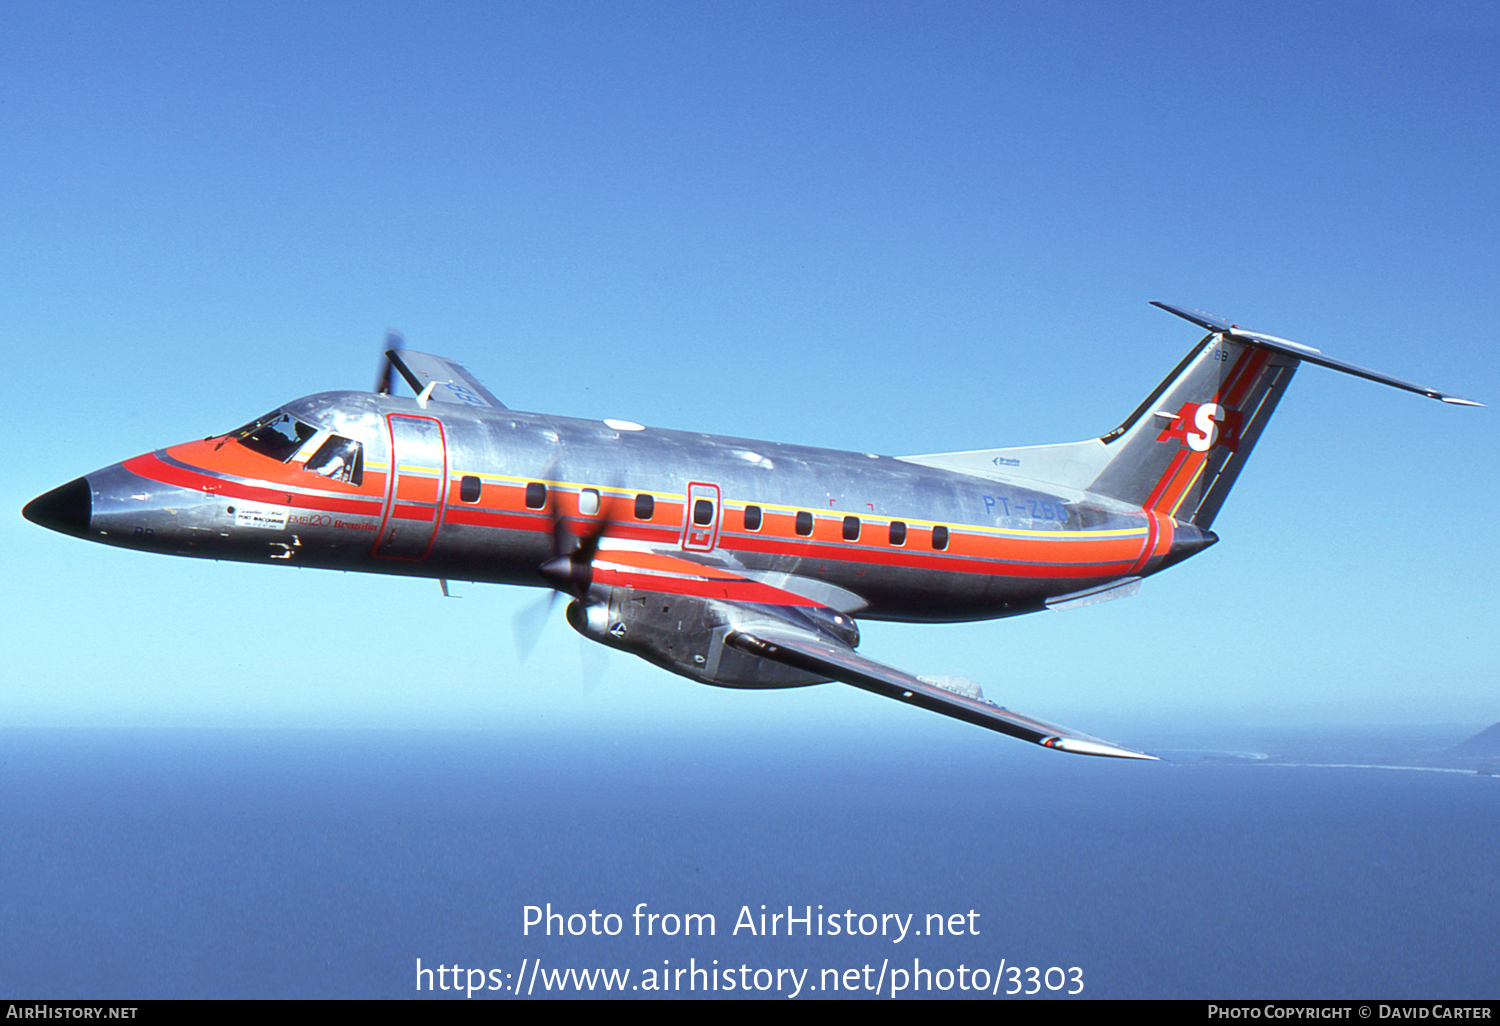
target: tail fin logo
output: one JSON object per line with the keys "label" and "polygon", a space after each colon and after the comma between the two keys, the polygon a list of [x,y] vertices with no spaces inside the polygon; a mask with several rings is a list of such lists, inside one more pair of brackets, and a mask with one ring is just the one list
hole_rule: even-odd
{"label": "tail fin logo", "polygon": [[1219,445],[1236,452],[1240,441],[1241,411],[1214,402],[1200,403],[1185,402],[1168,427],[1158,436],[1158,441],[1179,440],[1193,451],[1206,453]]}

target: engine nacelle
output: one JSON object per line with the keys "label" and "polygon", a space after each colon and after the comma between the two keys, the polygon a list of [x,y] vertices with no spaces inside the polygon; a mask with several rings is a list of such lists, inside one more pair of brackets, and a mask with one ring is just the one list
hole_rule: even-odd
{"label": "engine nacelle", "polygon": [[752,630],[755,623],[792,623],[801,628],[812,628],[852,648],[859,643],[859,630],[851,617],[822,607],[760,607],[731,604],[710,599],[641,591],[625,587],[591,591],[587,600],[573,601],[565,612],[570,625],[587,638],[640,657],[670,671],[702,683],[735,688],[785,688],[824,682],[827,678],[753,656],[723,644],[725,635],[736,629]]}

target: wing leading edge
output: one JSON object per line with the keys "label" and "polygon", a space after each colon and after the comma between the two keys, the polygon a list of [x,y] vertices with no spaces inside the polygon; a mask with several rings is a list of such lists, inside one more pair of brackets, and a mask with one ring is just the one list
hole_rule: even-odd
{"label": "wing leading edge", "polygon": [[793,627],[763,623],[730,632],[725,638],[725,644],[755,656],[828,677],[883,696],[914,705],[1049,748],[1079,754],[1155,761],[1156,757],[1016,713],[988,701],[928,681],[864,657],[848,647]]}

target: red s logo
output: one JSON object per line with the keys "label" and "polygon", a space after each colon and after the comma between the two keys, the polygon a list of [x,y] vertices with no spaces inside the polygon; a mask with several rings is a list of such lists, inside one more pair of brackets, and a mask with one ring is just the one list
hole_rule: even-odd
{"label": "red s logo", "polygon": [[1208,452],[1219,445],[1236,452],[1240,436],[1241,414],[1238,410],[1227,408],[1215,402],[1201,403],[1184,403],[1170,425],[1158,436],[1158,441],[1166,441],[1175,438],[1181,441],[1194,452]]}

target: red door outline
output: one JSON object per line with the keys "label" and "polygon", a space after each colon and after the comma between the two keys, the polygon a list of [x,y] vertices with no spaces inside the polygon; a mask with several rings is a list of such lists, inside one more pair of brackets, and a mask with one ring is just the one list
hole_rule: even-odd
{"label": "red door outline", "polygon": [[[373,554],[382,558],[421,560],[430,552],[445,513],[448,487],[446,440],[442,422],[434,417],[409,414],[387,414],[388,461],[382,518]],[[425,474],[408,473],[403,483],[399,458],[404,452],[410,460],[433,456],[429,423],[436,429],[436,453],[439,466],[436,480]],[[404,423],[398,428],[397,422],[424,422],[422,427]],[[429,482],[434,486],[430,498],[427,493]]]}
{"label": "red door outline", "polygon": [[[688,487],[684,513],[683,532],[681,546],[685,551],[711,552],[717,545],[722,508],[719,486],[711,483],[691,482]],[[694,523],[694,509],[699,501],[712,502],[712,517],[706,525]]]}

